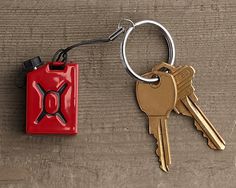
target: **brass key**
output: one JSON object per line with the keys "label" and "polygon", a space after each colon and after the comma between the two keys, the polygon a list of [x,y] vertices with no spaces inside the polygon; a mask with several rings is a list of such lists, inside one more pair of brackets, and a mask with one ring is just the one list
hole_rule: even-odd
{"label": "brass key", "polygon": [[176,103],[177,97],[177,90],[175,81],[173,75],[163,72],[156,71],[154,72],[147,73],[143,76],[150,78],[157,75],[160,79],[159,83],[150,84],[138,81],[137,80],[136,87],[136,94],[137,100],[141,110],[145,112],[149,119],[149,134],[153,134],[156,139],[157,139],[157,143],[158,147],[157,146],[156,153],[158,157],[159,155],[160,167],[161,169],[166,172],[169,170],[169,166],[171,163],[170,149],[169,142],[167,124],[167,120],[171,111],[172,111]]}
{"label": "brass key", "polygon": [[191,117],[195,120],[194,123],[198,131],[199,129],[203,134],[203,136],[207,138],[209,147],[213,149],[215,149],[224,150],[225,146],[225,142],[209,120],[195,102],[199,101],[194,92],[195,90],[192,84],[192,79],[195,73],[195,70],[190,66],[186,66],[174,67],[164,63],[165,64],[161,64],[154,67],[153,70],[158,70],[161,68],[167,68],[172,72],[170,73],[174,76],[177,86],[177,92],[178,94],[177,101],[176,105],[174,109],[177,113],[185,115]]}

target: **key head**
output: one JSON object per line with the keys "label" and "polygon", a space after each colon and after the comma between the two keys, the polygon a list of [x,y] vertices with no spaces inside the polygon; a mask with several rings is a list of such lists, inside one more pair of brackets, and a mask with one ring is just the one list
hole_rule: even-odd
{"label": "key head", "polygon": [[176,112],[179,114],[181,113],[181,114],[192,117],[191,113],[189,111],[186,107],[182,102],[181,99],[185,98],[187,95],[192,101],[196,102],[199,100],[198,99],[194,92],[195,90],[192,84],[192,80],[194,76],[195,72],[194,68],[190,66],[187,65],[175,67],[165,63],[162,63],[157,65],[151,70],[156,71],[154,70],[167,69],[174,77],[176,82],[177,88],[177,101],[174,110]]}
{"label": "key head", "polygon": [[159,64],[156,64],[152,69],[152,71],[166,71],[166,70],[170,72],[174,71],[175,67],[174,66],[164,62],[163,62]]}
{"label": "key head", "polygon": [[183,97],[189,96],[193,94],[195,90],[192,84],[192,80],[194,76],[195,72],[194,68],[190,66],[181,66],[183,67],[176,68],[174,72],[172,73],[175,79],[177,85],[178,93],[178,99],[185,98]]}
{"label": "key head", "polygon": [[175,105],[177,98],[177,89],[176,84],[174,78],[171,74],[165,72],[157,71],[152,71],[143,75],[144,77],[151,78],[155,76],[158,76],[161,80],[157,83],[151,83],[153,84],[146,83],[139,81],[137,81],[136,86],[136,94],[137,100],[141,110],[147,114],[149,116],[166,116],[168,117],[170,113],[173,109]]}
{"label": "key head", "polygon": [[153,67],[152,71],[157,71],[163,69],[165,69],[169,71],[174,77],[176,83],[177,89],[177,95],[178,93],[177,101],[182,98],[186,96],[189,96],[196,99],[194,100],[197,101],[197,98],[194,93],[195,90],[192,84],[192,80],[194,76],[195,72],[195,69],[191,66],[186,65],[182,66],[175,67],[165,63],[161,63]]}
{"label": "key head", "polygon": [[181,99],[187,96],[193,100],[191,101],[197,102],[198,100],[197,96],[195,94],[195,90],[193,86],[192,81],[193,78],[195,73],[195,69],[191,66],[186,65],[182,66],[175,67],[166,63],[162,63],[153,67],[152,71],[158,70],[162,70],[162,69],[170,71],[168,72],[173,75],[175,79],[177,88],[177,101],[176,106],[174,110],[178,113],[181,113],[188,116],[190,116],[192,115],[188,113],[186,108],[181,104]]}

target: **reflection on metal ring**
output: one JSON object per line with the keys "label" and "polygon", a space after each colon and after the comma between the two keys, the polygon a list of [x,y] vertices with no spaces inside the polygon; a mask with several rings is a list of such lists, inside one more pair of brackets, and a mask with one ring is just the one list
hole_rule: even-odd
{"label": "reflection on metal ring", "polygon": [[140,80],[144,82],[151,83],[157,82],[160,79],[158,78],[145,78],[139,75],[133,71],[128,62],[126,54],[126,46],[128,38],[132,31],[138,26],[145,24],[151,24],[157,26],[160,30],[162,34],[165,38],[168,46],[168,56],[169,54],[168,63],[171,65],[173,65],[175,60],[175,48],[173,40],[170,34],[164,26],[159,23],[155,21],[149,20],[144,20],[136,23],[134,23],[133,27],[130,27],[126,32],[123,40],[120,47],[120,54],[122,62],[127,72],[133,77],[138,80]]}

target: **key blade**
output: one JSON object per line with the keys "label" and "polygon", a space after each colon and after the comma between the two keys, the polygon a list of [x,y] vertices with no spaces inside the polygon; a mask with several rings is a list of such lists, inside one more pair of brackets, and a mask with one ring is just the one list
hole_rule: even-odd
{"label": "key blade", "polygon": [[169,166],[171,163],[170,148],[169,143],[169,139],[167,125],[167,121],[166,117],[163,117],[149,116],[149,133],[152,134],[153,134],[157,141],[157,146],[156,153],[159,158],[160,166],[160,167],[164,172],[168,172],[169,168]]}
{"label": "key blade", "polygon": [[201,110],[190,98],[186,96],[187,97],[182,98],[181,100],[185,106],[189,111],[196,122],[195,124],[198,130],[199,130],[204,133],[203,134],[208,140],[208,144],[210,148],[215,149],[224,150],[225,148],[225,142],[221,136],[219,134],[212,124],[204,114]]}
{"label": "key blade", "polygon": [[194,77],[195,71],[193,67],[189,66],[181,66],[172,70],[172,73],[176,81],[178,93],[178,99],[176,105],[174,109],[178,114],[182,114],[191,117],[195,120],[195,124],[196,128],[202,132],[203,136],[207,138],[209,147],[213,149],[218,149],[223,150],[225,147],[225,143],[221,136],[219,134],[214,127],[201,110],[196,104],[198,100],[197,96],[195,94],[195,90],[192,84],[192,78]]}
{"label": "key blade", "polygon": [[149,118],[149,133],[154,135],[157,141],[157,146],[156,153],[159,158],[160,166],[161,169],[166,172],[169,170],[169,166],[171,162],[169,142],[168,136],[167,125],[166,121],[170,113],[173,109],[176,103],[177,97],[177,90],[175,81],[173,76],[166,72],[156,71],[152,71],[142,76],[150,78],[154,76],[158,76],[160,81],[152,84],[136,81],[136,96],[138,104],[141,110],[146,113]]}

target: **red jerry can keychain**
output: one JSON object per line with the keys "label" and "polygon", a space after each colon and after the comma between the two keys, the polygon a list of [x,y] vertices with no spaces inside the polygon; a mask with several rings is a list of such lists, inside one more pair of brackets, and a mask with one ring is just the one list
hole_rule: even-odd
{"label": "red jerry can keychain", "polygon": [[[104,43],[111,42],[124,32],[124,27],[118,27],[118,29],[108,37],[89,40],[85,40],[64,49],[59,49],[54,55],[51,62],[44,64],[38,56],[23,63],[23,68],[21,73],[26,74],[26,133],[31,134],[63,134],[72,135],[78,133],[77,123],[78,125],[78,90],[79,68],[78,64],[67,61],[68,52],[74,48],[84,45],[99,43]],[[19,88],[24,85],[17,84]]]}
{"label": "red jerry can keychain", "polygon": [[78,64],[73,63],[55,62],[51,62],[44,64],[41,61],[39,57],[37,57],[27,61],[23,63],[24,69],[27,70],[26,93],[26,132],[29,134],[76,134],[78,121],[77,122],[78,112],[78,88],[79,68]]}

